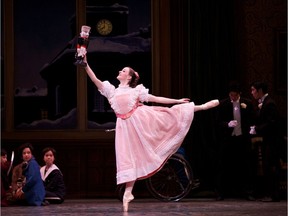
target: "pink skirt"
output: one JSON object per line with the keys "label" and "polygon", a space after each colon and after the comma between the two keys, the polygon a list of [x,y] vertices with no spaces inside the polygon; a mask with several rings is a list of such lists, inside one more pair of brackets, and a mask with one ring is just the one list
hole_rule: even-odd
{"label": "pink skirt", "polygon": [[192,123],[194,115],[194,102],[189,103],[175,105],[170,108],[157,106],[148,106],[144,105],[137,108],[129,118],[125,119],[117,118],[116,127],[115,144],[117,172],[117,184],[120,184],[148,177],[157,172],[166,161],[173,154],[179,149]]}

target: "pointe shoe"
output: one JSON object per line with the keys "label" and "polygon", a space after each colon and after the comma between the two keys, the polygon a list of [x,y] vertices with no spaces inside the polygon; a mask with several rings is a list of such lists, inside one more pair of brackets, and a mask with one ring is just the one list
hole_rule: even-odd
{"label": "pointe shoe", "polygon": [[134,196],[130,193],[128,194],[124,194],[123,199],[123,210],[124,212],[128,212],[129,202],[131,202],[134,198]]}
{"label": "pointe shoe", "polygon": [[129,202],[125,202],[123,199],[123,212],[128,212],[128,210]]}
{"label": "pointe shoe", "polygon": [[213,100],[212,100],[202,105],[203,110],[207,110],[208,109],[213,108],[219,105],[219,100],[217,99]]}

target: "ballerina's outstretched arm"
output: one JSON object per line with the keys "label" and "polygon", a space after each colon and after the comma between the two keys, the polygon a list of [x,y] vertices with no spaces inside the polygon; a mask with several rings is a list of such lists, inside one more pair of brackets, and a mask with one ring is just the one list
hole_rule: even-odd
{"label": "ballerina's outstretched arm", "polygon": [[219,105],[219,100],[217,99],[213,100],[212,100],[205,103],[201,105],[195,105],[194,108],[194,112],[201,111],[201,110],[205,110],[213,108]]}
{"label": "ballerina's outstretched arm", "polygon": [[176,99],[164,97],[152,95],[153,94],[149,94],[148,101],[151,102],[159,103],[164,104],[176,104],[185,103],[189,103],[190,99],[188,98]]}
{"label": "ballerina's outstretched arm", "polygon": [[90,67],[87,61],[87,56],[85,55],[84,59],[83,59],[86,64],[87,62],[87,67],[86,65],[85,69],[88,75],[92,81],[97,87],[100,91],[103,87],[103,82],[99,79],[97,77],[93,71]]}

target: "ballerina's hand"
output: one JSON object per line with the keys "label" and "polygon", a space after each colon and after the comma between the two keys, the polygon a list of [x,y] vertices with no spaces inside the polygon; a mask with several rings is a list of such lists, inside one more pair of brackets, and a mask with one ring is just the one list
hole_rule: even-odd
{"label": "ballerina's hand", "polygon": [[87,63],[87,56],[85,55],[83,59],[83,62]]}
{"label": "ballerina's hand", "polygon": [[190,102],[190,99],[188,98],[181,98],[183,99],[179,99],[179,103],[186,103]]}

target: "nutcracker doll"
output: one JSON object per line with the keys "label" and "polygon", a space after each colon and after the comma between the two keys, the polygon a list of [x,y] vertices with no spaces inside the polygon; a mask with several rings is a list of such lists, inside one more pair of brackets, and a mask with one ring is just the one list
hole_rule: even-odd
{"label": "nutcracker doll", "polygon": [[84,58],[87,52],[87,50],[89,43],[89,36],[91,27],[84,25],[81,28],[81,32],[79,37],[78,38],[77,47],[77,51],[75,55],[76,62],[75,60],[74,64],[76,65],[83,66],[81,67],[86,67],[87,64],[84,62],[83,61]]}

